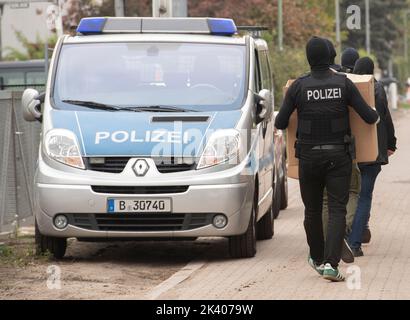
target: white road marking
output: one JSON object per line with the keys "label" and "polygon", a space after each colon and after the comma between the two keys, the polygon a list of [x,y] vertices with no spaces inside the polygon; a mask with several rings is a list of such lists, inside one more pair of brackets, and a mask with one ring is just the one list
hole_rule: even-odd
{"label": "white road marking", "polygon": [[176,286],[191,276],[195,272],[203,267],[206,263],[206,261],[191,261],[184,267],[174,274],[169,278],[154,288],[146,294],[146,299],[153,300],[157,299],[164,293],[168,291]]}

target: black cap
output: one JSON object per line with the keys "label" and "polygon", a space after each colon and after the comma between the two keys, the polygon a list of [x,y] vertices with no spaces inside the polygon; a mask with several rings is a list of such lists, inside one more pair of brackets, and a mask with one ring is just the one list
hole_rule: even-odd
{"label": "black cap", "polygon": [[359,58],[360,57],[358,52],[356,49],[352,48],[348,48],[343,51],[341,61],[342,65],[345,69],[349,69],[352,71],[354,68],[356,62]]}
{"label": "black cap", "polygon": [[306,51],[307,59],[310,65],[312,70],[325,70],[329,68],[330,64],[330,53],[328,45],[326,41],[322,38],[316,37],[312,37],[308,42],[306,46]]}
{"label": "black cap", "polygon": [[364,75],[373,75],[374,73],[374,63],[372,59],[368,57],[364,57],[359,59],[358,59],[355,65],[353,73],[355,74]]}

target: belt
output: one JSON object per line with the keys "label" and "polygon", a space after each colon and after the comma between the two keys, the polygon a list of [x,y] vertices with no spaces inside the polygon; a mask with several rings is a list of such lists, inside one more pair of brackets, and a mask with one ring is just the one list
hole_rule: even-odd
{"label": "belt", "polygon": [[317,145],[312,147],[312,150],[344,150],[346,149],[345,145]]}

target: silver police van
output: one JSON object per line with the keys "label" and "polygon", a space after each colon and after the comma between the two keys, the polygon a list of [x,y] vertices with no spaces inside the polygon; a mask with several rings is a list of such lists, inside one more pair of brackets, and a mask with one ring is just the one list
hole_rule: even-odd
{"label": "silver police van", "polygon": [[52,57],[45,96],[32,89],[26,89],[21,100],[26,121],[42,121],[42,136],[34,184],[36,243],[38,252],[50,252],[57,258],[64,257],[68,238],[76,238],[80,241],[116,241],[140,238],[153,239],[195,239],[199,237],[228,237],[230,255],[235,258],[253,257],[256,252],[256,240],[273,238],[274,218],[287,204],[287,183],[285,149],[282,132],[274,130],[273,82],[266,41],[248,34],[240,36],[233,20],[208,18],[82,18],[75,36],[66,35],[59,39]]}

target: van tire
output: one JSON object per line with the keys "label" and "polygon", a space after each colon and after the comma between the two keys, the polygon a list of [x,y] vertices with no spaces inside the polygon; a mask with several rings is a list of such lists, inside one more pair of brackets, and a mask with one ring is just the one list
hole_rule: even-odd
{"label": "van tire", "polygon": [[43,255],[48,252],[52,254],[55,259],[62,259],[65,254],[67,246],[67,242],[66,238],[60,238],[45,236],[41,234],[36,221],[35,221],[35,239],[36,251],[36,255]]}
{"label": "van tire", "polygon": [[[274,219],[277,219],[279,216],[281,208],[281,198],[282,200],[281,191],[281,184],[273,182],[273,187],[272,206],[272,214]],[[276,179],[277,182],[280,179]]]}
{"label": "van tire", "polygon": [[280,210],[285,210],[288,206],[288,179],[286,163],[286,159],[283,159],[283,178],[281,182],[281,193],[280,206]]}
{"label": "van tire", "polygon": [[258,222],[257,224],[257,228],[256,232],[257,236],[257,240],[268,240],[273,238],[274,232],[274,221],[272,207],[270,207],[268,211]]}
{"label": "van tire", "polygon": [[251,258],[255,256],[256,252],[256,226],[255,219],[256,221],[255,209],[253,205],[251,215],[248,227],[246,231],[243,235],[229,237],[229,251],[230,257],[236,259],[247,258]]}

